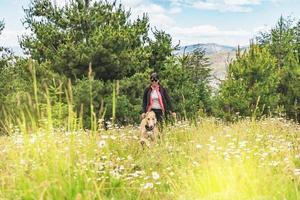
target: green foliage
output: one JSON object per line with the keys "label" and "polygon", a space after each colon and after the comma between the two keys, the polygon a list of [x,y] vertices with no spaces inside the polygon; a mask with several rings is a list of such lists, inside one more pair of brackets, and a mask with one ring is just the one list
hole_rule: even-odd
{"label": "green foliage", "polygon": [[72,78],[81,78],[88,73],[88,64],[92,62],[95,79],[111,80],[133,75],[134,73],[143,69],[149,66],[149,60],[150,52],[147,43],[149,39],[148,34],[149,25],[147,15],[134,21],[129,20],[130,13],[124,10],[122,5],[112,4],[107,2],[99,1],[89,4],[81,0],[71,1],[63,8],[56,7],[50,0],[35,1],[31,3],[29,8],[25,10],[26,16],[24,21],[24,25],[31,30],[34,34],[23,36],[21,43],[22,47],[35,59],[41,62],[49,60],[54,70]]}
{"label": "green foliage", "polygon": [[[120,82],[119,89],[120,99],[118,99],[117,118],[127,123],[139,122],[140,120],[140,116],[142,108],[142,98],[144,90],[149,84],[148,80],[149,80],[150,69],[140,73],[137,73],[131,77],[126,78],[121,80]],[[126,111],[122,113],[121,114],[122,110]],[[128,101],[128,104],[124,103]]]}
{"label": "green foliage", "polygon": [[[54,118],[53,123],[56,125],[61,125],[66,114],[65,110],[66,104],[65,97],[63,94],[63,90],[64,78],[54,73],[49,69],[49,65],[47,63],[39,64],[29,59],[17,58],[12,62],[8,62],[6,66],[0,70],[0,131],[7,132],[7,124],[16,125],[21,123],[34,123],[35,127],[39,122],[43,123],[41,119],[47,115],[41,116],[40,111],[46,111],[48,107],[47,104],[51,103],[52,114]],[[35,84],[34,80],[38,80]]]}
{"label": "green foliage", "polygon": [[299,80],[300,80],[300,38],[300,21],[295,24],[294,21],[289,18],[285,19],[281,17],[278,22],[276,26],[268,33],[263,33],[258,39],[259,44],[268,48],[271,54],[276,58],[277,70],[279,74],[278,80],[280,81],[278,86],[277,91],[280,95],[280,105],[284,106],[286,115],[287,117],[292,118],[299,121],[300,108],[299,104],[300,100]]}
{"label": "green foliage", "polygon": [[155,41],[150,41],[151,56],[150,59],[150,66],[155,72],[164,70],[164,64],[169,56],[171,56],[171,52],[175,49],[172,47],[172,39],[170,35],[165,33],[164,31],[160,31],[156,30],[152,33],[154,34]]}
{"label": "green foliage", "polygon": [[228,74],[227,78],[221,85],[217,99],[219,107],[215,108],[215,112],[219,115],[229,120],[232,120],[236,114],[244,116],[250,116],[254,115],[258,116],[275,112],[279,100],[279,96],[276,91],[278,86],[278,73],[276,69],[276,59],[269,53],[268,49],[260,47],[256,45],[251,45],[250,50],[241,55],[237,55],[237,59],[229,65]]}
{"label": "green foliage", "polygon": [[287,117],[294,119],[297,121],[300,121],[300,117],[299,119],[300,113],[300,63],[296,61],[295,57],[293,56],[290,61],[288,59],[284,66],[279,72],[280,74],[279,79],[280,77],[280,84],[278,88],[280,96],[280,103],[284,106]]}
{"label": "green foliage", "polygon": [[[81,115],[84,127],[90,127],[89,123],[94,113],[97,117],[109,120],[112,116],[112,107],[117,107],[117,117],[119,123],[132,123],[138,121],[141,108],[141,99],[143,91],[148,82],[150,69],[163,69],[166,59],[172,53],[171,37],[163,31],[155,30],[153,40],[148,37],[149,27],[149,21],[146,15],[133,21],[129,19],[131,13],[126,11],[121,4],[101,1],[92,2],[80,0],[70,1],[62,8],[58,7],[49,0],[33,0],[28,8],[24,9],[26,15],[23,22],[25,27],[31,30],[33,34],[22,36],[21,45],[25,52],[42,66],[50,66],[54,73],[60,73],[62,77],[71,78],[74,84],[72,96],[75,99],[71,99],[70,94],[61,96],[63,102],[68,102],[74,106],[75,111]],[[119,80],[116,92],[116,101],[113,101],[113,80]],[[92,63],[93,73],[93,81],[84,77],[89,77],[89,63]],[[38,75],[37,80],[41,81]]]}
{"label": "green foliage", "polygon": [[[132,124],[138,122],[141,110],[142,98],[143,91],[146,86],[148,82],[149,71],[148,70],[143,73],[137,73],[131,77],[125,78],[117,82],[115,90],[116,90],[116,123],[123,124]],[[92,80],[92,95],[93,99],[92,100],[95,114],[99,118],[104,117],[105,120],[111,120],[113,103],[112,99],[113,91],[113,82],[110,81]],[[84,123],[85,127],[89,127],[90,113],[90,108],[89,87],[90,81],[86,78],[80,80],[76,80],[74,87],[73,85],[74,97],[74,105],[75,103],[77,112],[79,112],[83,108]]]}
{"label": "green foliage", "polygon": [[296,24],[289,18],[280,17],[276,26],[268,32],[261,33],[256,39],[258,45],[251,45],[249,50],[241,56],[240,51],[237,52],[237,59],[230,64],[229,67],[227,80],[222,83],[218,96],[216,97],[218,104],[215,111],[216,114],[231,120],[237,115],[248,116],[253,116],[255,117],[267,114],[285,115],[287,117],[299,121],[300,105],[299,107],[300,97],[300,67],[299,54],[300,50],[299,45],[300,21]]}
{"label": "green foliage", "polygon": [[[96,118],[104,118],[109,121],[114,116],[117,123],[125,124],[138,122],[141,109],[142,95],[145,88],[149,84],[149,73],[156,70],[161,76],[161,83],[167,89],[179,117],[186,119],[195,119],[198,114],[213,114],[231,120],[237,115],[259,117],[263,115],[273,115],[283,111],[287,117],[299,120],[300,106],[300,20],[297,24],[292,20],[281,17],[275,27],[268,32],[264,33],[257,37],[257,45],[251,45],[249,50],[244,53],[237,51],[237,58],[229,66],[227,80],[223,81],[216,96],[212,96],[212,91],[209,85],[211,78],[211,70],[209,61],[204,50],[199,49],[190,54],[184,54],[178,57],[173,55],[172,37],[164,31],[153,29],[153,40],[149,36],[150,23],[146,15],[131,21],[130,14],[120,3],[106,1],[71,0],[63,7],[58,7],[50,0],[32,0],[29,8],[24,9],[25,13],[24,26],[34,34],[22,36],[21,46],[33,60],[13,57],[7,48],[0,47],[1,56],[0,63],[0,95],[1,107],[11,110],[17,105],[21,109],[36,112],[33,117],[39,118],[41,112],[55,117],[56,121],[50,122],[58,126],[67,120],[68,128],[76,126],[80,122],[83,127],[92,128]],[[0,34],[4,27],[4,23],[0,20]],[[33,109],[27,109],[28,105],[35,105]],[[68,77],[71,81],[67,82]]]}
{"label": "green foliage", "polygon": [[208,84],[210,77],[210,71],[208,59],[206,58],[204,50],[199,49],[191,54],[187,55],[183,55],[179,57],[175,58],[170,57],[164,71],[162,73],[162,81],[163,85],[167,88],[169,92],[176,111],[182,118],[187,119],[195,118],[200,112],[205,112],[210,113],[211,107],[211,90]]}
{"label": "green foliage", "polygon": [[[80,80],[76,80],[75,84],[73,87],[74,103],[76,112],[78,113],[82,112],[82,114],[84,118],[83,122],[84,127],[90,127],[91,109],[90,105],[91,99],[90,99],[92,96],[92,100],[94,111],[99,118],[102,116],[103,112],[103,108],[101,110],[101,104],[103,106],[104,100],[106,96],[110,93],[111,85],[107,84],[104,84],[102,81],[98,80],[92,80],[90,83],[90,80],[86,78]],[[91,83],[92,89],[92,95],[89,94],[89,89]]]}

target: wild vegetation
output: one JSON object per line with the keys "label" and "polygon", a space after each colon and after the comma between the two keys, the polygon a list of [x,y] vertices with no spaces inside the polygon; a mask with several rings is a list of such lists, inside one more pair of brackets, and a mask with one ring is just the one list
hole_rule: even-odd
{"label": "wild vegetation", "polygon": [[185,122],[180,122],[166,128],[164,140],[151,148],[143,151],[139,143],[139,130],[135,127],[115,127],[107,131],[101,131],[93,133],[87,130],[69,131],[62,129],[55,129],[49,132],[45,129],[39,130],[30,134],[22,134],[22,130],[15,128],[12,135],[0,138],[0,185],[0,199],[229,199],[299,199],[300,171],[300,126],[281,119],[265,119],[260,121],[242,120],[237,123],[228,125],[211,118],[205,118],[192,125]]}
{"label": "wild vegetation", "polygon": [[[130,14],[121,4],[78,0],[71,1],[63,7],[57,7],[49,0],[33,0],[28,8],[24,9],[24,24],[33,34],[23,35],[20,44],[27,56],[16,57],[8,48],[0,46],[0,199],[276,199],[300,199],[300,133],[299,120],[300,106],[300,22],[281,17],[273,29],[259,35],[245,51],[238,49],[236,59],[230,62],[226,78],[215,91],[210,87],[211,75],[210,63],[203,48],[180,56],[173,55],[172,37],[163,30],[151,29],[147,14],[135,20],[130,19]],[[140,117],[143,90],[149,83],[149,74],[154,71],[159,72],[162,84],[169,92],[177,114],[177,120],[171,119],[165,123],[163,139],[151,149],[142,150],[138,142],[139,132],[137,127]],[[0,35],[6,24],[0,21]]]}

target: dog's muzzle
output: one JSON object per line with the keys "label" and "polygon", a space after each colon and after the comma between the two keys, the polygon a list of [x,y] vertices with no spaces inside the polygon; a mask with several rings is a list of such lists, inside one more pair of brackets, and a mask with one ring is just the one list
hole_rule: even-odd
{"label": "dog's muzzle", "polygon": [[145,125],[146,130],[148,131],[152,131],[154,128],[154,126],[151,126]]}

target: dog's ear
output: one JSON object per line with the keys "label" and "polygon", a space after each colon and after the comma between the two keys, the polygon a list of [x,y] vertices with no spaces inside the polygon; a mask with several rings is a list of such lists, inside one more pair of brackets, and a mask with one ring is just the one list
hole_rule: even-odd
{"label": "dog's ear", "polygon": [[145,118],[147,114],[146,113],[142,113],[141,116],[141,120]]}

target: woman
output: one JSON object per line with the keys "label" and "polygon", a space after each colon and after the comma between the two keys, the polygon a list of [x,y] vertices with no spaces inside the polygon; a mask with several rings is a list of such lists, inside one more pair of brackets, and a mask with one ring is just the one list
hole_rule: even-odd
{"label": "woman", "polygon": [[163,116],[170,112],[175,118],[176,114],[173,109],[170,98],[166,90],[160,85],[159,81],[159,77],[157,73],[152,73],[150,77],[151,82],[150,86],[147,87],[144,92],[143,99],[143,103],[142,107],[143,111],[142,118],[144,118],[146,113],[152,110],[156,115],[157,120],[161,123],[163,119]]}

